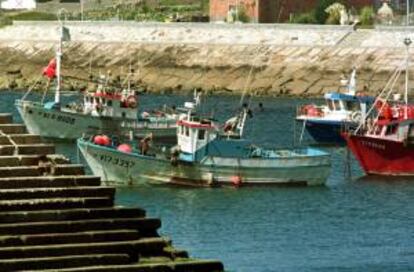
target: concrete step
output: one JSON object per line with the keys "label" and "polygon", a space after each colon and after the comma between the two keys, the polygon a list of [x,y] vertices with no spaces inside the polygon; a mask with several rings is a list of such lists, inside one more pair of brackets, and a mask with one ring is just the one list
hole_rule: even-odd
{"label": "concrete step", "polygon": [[0,155],[3,156],[7,156],[14,155],[16,149],[18,150],[17,154],[23,155],[34,154],[38,154],[36,155],[43,154],[45,155],[50,154],[54,154],[55,152],[55,146],[52,144],[48,144],[40,143],[38,144],[19,144],[15,146],[13,145],[1,145],[0,148]]}
{"label": "concrete step", "polygon": [[4,260],[0,260],[0,271],[5,272],[17,271],[21,271],[29,268],[32,270],[57,269],[67,268],[95,266],[128,264],[132,261],[128,254],[92,254],[90,255],[72,255],[55,257],[33,258],[25,258]]}
{"label": "concrete step", "polygon": [[16,124],[12,123],[2,124],[0,122],[0,131],[1,131],[6,134],[23,134],[27,133],[26,126],[23,124]]}
{"label": "concrete step", "polygon": [[141,238],[137,230],[124,230],[119,230],[92,231],[86,232],[62,233],[54,233],[27,235],[4,236],[0,236],[0,247],[23,246],[41,245],[60,244],[73,244],[105,242],[114,241],[120,241],[137,240]]}
{"label": "concrete step", "polygon": [[[4,167],[9,166],[9,167],[18,166],[23,166],[38,165],[40,156],[38,155],[14,155],[16,156],[10,155],[12,156],[0,156],[0,167]],[[70,160],[64,156],[63,155],[49,154],[51,155],[47,155],[47,159],[52,162],[56,164],[69,164]]]}
{"label": "concrete step", "polygon": [[34,234],[59,233],[67,233],[91,231],[106,230],[127,229],[138,230],[142,237],[154,236],[158,238],[157,230],[161,225],[160,220],[155,218],[112,218],[106,219],[86,219],[76,220],[56,221],[34,222],[28,222],[4,224],[0,224],[0,235],[11,235]]}
{"label": "concrete step", "polygon": [[40,166],[6,166],[0,167],[0,177],[8,177],[31,176],[36,176],[47,175],[51,173],[54,175],[84,175],[84,165],[74,164],[55,165],[51,164],[47,168]]}
{"label": "concrete step", "polygon": [[13,117],[11,113],[0,113],[0,124],[8,124],[13,123]]}
{"label": "concrete step", "polygon": [[[156,260],[146,262],[141,264],[120,265],[114,266],[96,266],[81,268],[68,268],[49,270],[42,270],[42,272],[221,272],[225,270],[222,263],[218,261],[212,260],[185,260],[165,261],[157,262],[157,258]],[[24,270],[24,272],[33,272],[37,270]]]}
{"label": "concrete step", "polygon": [[115,191],[115,187],[106,187],[102,186],[96,187],[88,186],[90,187],[72,187],[48,188],[10,189],[0,190],[0,200],[15,200],[32,199],[53,198],[92,197],[103,197],[114,198]]}
{"label": "concrete step", "polygon": [[26,212],[27,211],[7,212],[0,212],[0,224],[8,223],[12,223],[27,222],[25,223],[34,222],[60,221],[81,220],[85,220],[115,218],[140,218],[145,217],[145,210],[138,208],[114,207],[106,207],[104,208],[82,209],[56,210],[46,210]]}
{"label": "concrete step", "polygon": [[6,200],[0,201],[0,211],[26,211],[39,210],[62,209],[85,208],[102,207],[107,207],[113,205],[113,197],[84,197],[78,198],[72,197],[74,198],[59,198],[35,199],[13,200]]}
{"label": "concrete step", "polygon": [[23,258],[39,258],[57,256],[79,255],[102,254],[127,254],[131,257],[132,261],[138,261],[138,256],[162,256],[164,248],[170,245],[170,241],[164,238],[143,238],[143,239],[127,241],[80,244],[43,245],[37,246],[5,247],[0,249],[0,260]]}
{"label": "concrete step", "polygon": [[82,176],[48,176],[26,177],[14,177],[0,178],[0,189],[27,188],[35,188],[58,187],[65,187],[88,186],[99,186],[101,183],[100,177],[94,176],[80,175]]}
{"label": "concrete step", "polygon": [[40,135],[26,134],[10,134],[6,136],[2,135],[0,135],[0,145],[8,145],[12,144],[10,140],[11,139],[14,143],[19,144],[30,144],[41,143],[42,141]]}

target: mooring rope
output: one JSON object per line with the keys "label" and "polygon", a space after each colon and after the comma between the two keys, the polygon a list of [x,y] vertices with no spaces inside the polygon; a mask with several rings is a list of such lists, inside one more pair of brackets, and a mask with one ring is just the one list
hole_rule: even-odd
{"label": "mooring rope", "polygon": [[13,155],[15,155],[13,156],[19,155],[19,148],[15,141],[13,140],[11,136],[5,133],[1,130],[0,131],[0,135],[3,136],[7,137],[7,138],[9,141],[14,147]]}

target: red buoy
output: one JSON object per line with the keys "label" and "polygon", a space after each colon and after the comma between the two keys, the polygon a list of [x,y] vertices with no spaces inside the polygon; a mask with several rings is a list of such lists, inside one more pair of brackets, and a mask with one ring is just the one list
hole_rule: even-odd
{"label": "red buoy", "polygon": [[111,141],[110,137],[109,137],[106,135],[102,135],[101,138],[102,144],[105,146],[109,146],[111,145]]}
{"label": "red buoy", "polygon": [[132,149],[130,145],[126,144],[120,144],[117,148],[117,150],[125,153],[131,153],[132,151]]}
{"label": "red buoy", "polygon": [[93,142],[98,145],[104,145],[104,138],[103,140],[102,135],[98,135],[94,137]]}

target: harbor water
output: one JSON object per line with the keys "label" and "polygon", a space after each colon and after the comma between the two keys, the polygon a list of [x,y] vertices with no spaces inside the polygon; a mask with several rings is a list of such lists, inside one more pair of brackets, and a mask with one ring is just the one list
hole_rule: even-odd
{"label": "harbor water", "polygon": [[[161,217],[163,224],[160,232],[173,238],[175,246],[185,248],[193,257],[220,259],[224,264],[227,271],[254,272],[287,271],[414,271],[414,178],[392,178],[364,177],[357,163],[344,147],[322,147],[332,153],[332,171],[326,186],[318,187],[295,187],[219,188],[209,189],[157,186],[123,187],[118,190],[116,202],[120,205],[144,207],[150,217]],[[281,98],[254,98],[251,102],[253,117],[247,121],[246,137],[261,145],[269,147],[290,147],[298,144],[301,128],[294,125],[296,106],[309,100]],[[240,105],[239,96],[210,96],[202,105],[204,111],[211,113],[221,121],[231,117]],[[165,105],[180,105],[189,100],[190,96],[154,95],[144,95],[139,98],[142,111]],[[15,120],[21,121],[14,107],[14,101],[24,94],[15,92],[1,92],[0,112],[14,112]],[[56,153],[63,153],[76,162],[79,158],[75,143],[58,141]],[[76,101],[80,97],[76,95],[63,95],[63,101]],[[41,95],[29,95],[29,99],[41,99]],[[259,109],[258,102],[263,102],[264,110]]]}

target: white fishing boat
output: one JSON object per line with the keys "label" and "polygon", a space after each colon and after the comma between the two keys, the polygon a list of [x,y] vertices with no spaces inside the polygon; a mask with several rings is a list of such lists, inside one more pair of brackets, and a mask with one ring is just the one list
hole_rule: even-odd
{"label": "white fishing boat", "polygon": [[79,138],[77,144],[83,156],[95,175],[101,176],[103,180],[109,183],[124,185],[137,185],[147,183],[163,183],[195,186],[250,185],[319,185],[324,184],[330,172],[330,154],[315,148],[269,149],[260,148],[242,137],[247,110],[243,111],[234,121],[225,125],[226,131],[213,120],[192,115],[190,110],[187,116],[178,121],[177,136],[177,145],[170,149],[166,148],[153,149],[134,144],[119,144],[108,138],[105,144],[98,144],[96,138]]}
{"label": "white fishing boat", "polygon": [[130,84],[126,87],[122,89],[115,89],[107,86],[107,78],[103,77],[97,88],[94,92],[84,92],[82,103],[62,105],[61,100],[61,67],[62,49],[64,41],[69,41],[70,37],[68,29],[64,27],[62,22],[60,29],[60,39],[55,58],[50,61],[48,66],[44,70],[44,75],[48,77],[50,81],[56,80],[56,87],[54,101],[41,102],[28,100],[27,95],[30,91],[30,89],[22,99],[16,100],[15,104],[29,132],[35,134],[47,137],[66,139],[76,139],[82,136],[83,133],[90,131],[119,131],[123,130],[132,131],[136,137],[142,137],[149,133],[156,133],[157,137],[164,138],[174,138],[176,129],[176,119],[169,118],[169,116],[154,119],[138,117],[138,97],[135,92],[130,88]]}

